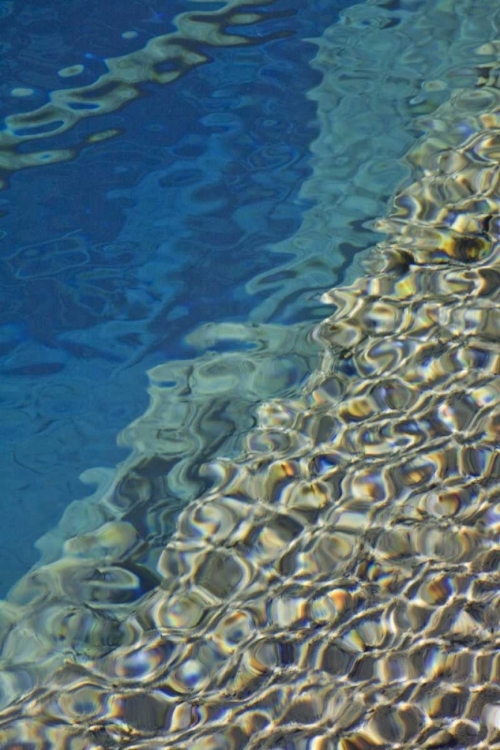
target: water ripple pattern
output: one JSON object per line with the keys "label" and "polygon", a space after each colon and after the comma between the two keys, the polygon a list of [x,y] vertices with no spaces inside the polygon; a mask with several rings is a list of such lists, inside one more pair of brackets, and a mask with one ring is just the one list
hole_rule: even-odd
{"label": "water ripple pattern", "polygon": [[[141,95],[141,85],[150,82],[163,85],[172,83],[189,70],[211,60],[206,50],[211,47],[240,46],[256,43],[260,44],[271,37],[245,35],[235,29],[255,24],[266,17],[262,11],[251,12],[252,6],[263,6],[261,0],[246,0],[242,11],[240,0],[223,0],[217,10],[184,12],[176,17],[176,31],[151,38],[143,48],[124,55],[103,60],[106,70],[93,83],[81,86],[63,88],[51,92],[49,102],[34,110],[9,115],[0,134],[0,174],[4,175],[0,183],[0,187],[5,186],[9,173],[21,169],[70,160],[76,156],[81,147],[119,135],[119,131],[112,128],[94,132],[79,144],[68,148],[52,147],[44,142],[48,138],[66,133],[84,119],[114,112]],[[62,70],[63,77],[69,78],[82,72],[80,64]],[[42,146],[35,145],[42,140]]]}
{"label": "water ripple pattern", "polygon": [[[8,189],[0,195],[0,266],[2,305],[0,315],[0,378],[1,382],[0,455],[5,521],[0,531],[0,597],[37,559],[34,540],[56,523],[69,501],[89,492],[78,476],[92,465],[114,467],[128,452],[116,446],[116,434],[147,407],[146,370],[164,360],[192,356],[194,349],[183,337],[202,321],[246,320],[253,301],[243,288],[251,276],[270,266],[265,247],[296,231],[302,210],[296,192],[309,173],[308,146],[317,131],[314,102],[304,101],[304,94],[320,77],[307,65],[315,50],[304,38],[321,27],[311,8],[299,16],[285,12],[287,3],[281,0],[263,9],[255,23],[231,28],[251,38],[250,44],[207,48],[210,60],[169,85],[140,84],[141,96],[119,111],[81,119],[73,128],[51,137],[51,147],[80,142],[87,135],[113,126],[120,135],[80,150],[74,160],[13,172]],[[118,20],[96,0],[77,0],[70,4],[27,5],[3,31],[10,46],[0,104],[32,112],[35,102],[46,102],[47,91],[61,88],[60,72],[69,62],[84,61],[84,72],[64,79],[64,85],[93,81],[105,65],[107,47],[113,57],[169,25],[166,21],[136,23],[142,2],[127,4]],[[8,83],[33,85],[33,95],[14,98]],[[19,147],[39,149],[43,141],[26,137]],[[216,7],[185,2],[180,4],[207,13]],[[135,39],[123,39],[119,32],[137,27]],[[72,30],[84,11],[86,15],[76,40]],[[338,14],[332,9],[323,21],[333,21]],[[101,27],[105,19],[115,23],[112,28]]]}
{"label": "water ripple pattern", "polygon": [[[500,45],[488,12],[491,39],[474,51],[476,85],[457,89],[426,121],[427,133],[406,155],[410,175],[377,225],[386,236],[371,252],[363,276],[324,295],[336,311],[314,331],[325,352],[298,397],[264,401],[239,458],[214,461],[205,470],[207,489],[181,512],[173,535],[163,547],[154,575],[144,562],[145,544],[136,528],[144,517],[115,520],[64,541],[62,557],[24,577],[0,610],[3,625],[0,728],[4,748],[127,748],[131,750],[277,750],[348,750],[438,748],[500,748],[498,545],[500,517],[498,492],[500,407],[499,278]],[[158,481],[169,471],[157,456]],[[460,4],[460,13],[480,8],[475,2]]]}

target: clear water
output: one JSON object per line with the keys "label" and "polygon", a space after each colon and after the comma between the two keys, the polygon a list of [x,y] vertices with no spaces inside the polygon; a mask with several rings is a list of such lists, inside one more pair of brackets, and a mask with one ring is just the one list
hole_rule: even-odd
{"label": "clear water", "polygon": [[[240,8],[232,22],[252,43],[230,40],[213,21],[221,6],[199,3],[193,15],[167,19],[157,10],[139,22],[180,28],[181,48],[154,38],[143,52],[119,61],[122,41],[102,63],[107,87],[101,100],[93,88],[52,88],[52,104],[38,113],[6,119],[6,199],[28,203],[18,233],[61,222],[59,241],[40,239],[6,255],[5,267],[17,285],[19,320],[9,313],[4,391],[26,400],[7,413],[7,478],[19,476],[18,434],[30,458],[47,455],[47,488],[84,457],[97,456],[79,469],[117,462],[118,454],[106,453],[106,430],[123,428],[119,440],[129,456],[116,470],[95,469],[84,476],[99,485],[94,496],[76,503],[67,478],[60,504],[36,498],[38,518],[31,526],[45,563],[14,586],[2,608],[1,730],[5,747],[289,748],[496,747],[498,730],[496,576],[497,290],[497,77],[487,66],[496,62],[497,13],[475,1],[458,3],[368,2],[328,10],[319,4],[296,13],[287,3]],[[16,508],[24,528],[16,540],[11,522],[4,548],[21,570],[30,563],[26,503],[34,486],[23,474]],[[68,228],[61,200],[89,212],[85,232]],[[181,58],[184,76],[163,87],[151,82],[151,55],[163,59],[156,74],[175,77]],[[157,124],[178,110],[176,146],[150,145],[176,131]],[[138,403],[136,390],[148,367],[150,403]],[[48,188],[43,210],[18,192],[40,194],[40,178]],[[97,215],[109,224],[93,243]],[[37,426],[46,387],[46,421]],[[195,42],[201,20],[206,13],[203,42]],[[54,28],[50,12],[39,29]],[[19,573],[11,563],[5,586]],[[135,100],[116,108],[119,97]]]}
{"label": "clear water", "polygon": [[[308,201],[297,194],[311,171],[309,145],[319,131],[315,105],[306,94],[321,78],[309,65],[316,47],[305,39],[319,35],[324,27],[334,22],[345,3],[315,3],[299,12],[287,2],[263,4],[260,22],[234,28],[244,36],[229,47],[190,41],[188,28],[185,43],[209,52],[209,59],[167,86],[148,81],[149,67],[141,73],[135,102],[92,116],[84,109],[79,120],[51,137],[33,138],[44,126],[29,113],[60,99],[67,89],[85,90],[106,73],[106,61],[146,47],[147,43],[173,32],[175,15],[183,11],[211,13],[208,5],[127,3],[118,16],[103,3],[2,4],[3,81],[1,106],[7,125],[3,138],[6,189],[1,192],[2,313],[0,374],[2,399],[0,473],[2,477],[2,527],[0,531],[0,592],[4,592],[39,558],[33,543],[56,524],[68,503],[89,493],[78,476],[94,466],[111,468],[128,453],[116,443],[117,433],[147,408],[147,368],[201,352],[205,344],[189,345],[185,336],[201,323],[221,321],[246,322],[259,297],[246,291],[247,282],[276,265],[269,248],[296,232]],[[20,170],[23,155],[58,151],[63,162]],[[104,131],[116,131],[115,137],[89,144],[87,140]],[[335,269],[322,281],[325,289],[334,277]],[[73,149],[66,158],[60,150]]]}

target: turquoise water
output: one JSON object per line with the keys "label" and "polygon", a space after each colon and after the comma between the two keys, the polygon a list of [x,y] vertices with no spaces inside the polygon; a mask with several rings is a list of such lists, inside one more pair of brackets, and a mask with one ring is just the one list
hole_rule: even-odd
{"label": "turquoise water", "polygon": [[[496,570],[496,248],[497,95],[496,90],[497,14],[475,2],[404,3],[367,2],[346,7],[330,19],[323,6],[296,13],[287,5],[229,7],[224,24],[214,23],[220,8],[204,3],[167,24],[183,37],[153,37],[135,57],[99,57],[106,87],[102,100],[91,83],[52,92],[53,108],[6,120],[6,194],[42,172],[54,179],[94,158],[100,180],[131,146],[116,113],[143,106],[154,133],[164,133],[151,100],[178,84],[179,100],[179,122],[179,147],[161,150],[162,166],[141,143],[131,184],[118,187],[129,161],[125,157],[104,195],[121,206],[119,232],[90,251],[88,237],[66,231],[58,248],[34,242],[7,257],[14,278],[40,285],[40,311],[32,317],[40,360],[33,364],[33,335],[17,321],[5,330],[17,343],[6,355],[27,364],[6,374],[11,393],[24,381],[37,394],[32,409],[13,407],[7,425],[20,431],[39,417],[39,378],[70,378],[72,398],[58,386],[48,398],[53,412],[42,438],[56,430],[65,453],[49,452],[48,484],[74,448],[64,420],[80,430],[73,388],[78,381],[94,403],[81,412],[97,436],[93,413],[117,433],[129,456],[113,470],[89,432],[80,442],[97,457],[81,469],[98,490],[83,502],[70,492],[47,515],[45,501],[38,511],[47,526],[33,525],[43,563],[14,587],[1,609],[2,668],[0,728],[5,747],[256,748],[495,747],[498,722],[495,586],[487,587]],[[47,325],[47,306],[62,298],[94,312],[82,329]],[[42,291],[47,277],[81,292],[59,297]],[[183,117],[189,104],[204,127],[194,136]],[[35,141],[42,127],[57,130],[50,148]],[[148,366],[150,403],[136,385]],[[74,182],[75,205],[93,205],[79,190]],[[8,554],[23,564],[17,539]],[[82,116],[82,101],[100,115]],[[119,392],[120,412],[107,408]],[[273,100],[267,79],[279,80]],[[89,141],[87,127],[101,118]],[[153,14],[146,23],[167,23]]]}
{"label": "turquoise water", "polygon": [[[446,38],[423,29],[422,59],[401,60],[399,76],[391,75],[391,45],[404,51],[407,38],[395,32],[387,49],[383,30],[392,20],[382,6],[359,21],[354,4],[341,23],[335,23],[343,4],[318,4],[298,13],[286,3],[267,8],[262,19],[237,28],[252,43],[226,47],[224,39],[209,46],[212,57],[167,86],[150,83],[147,61],[139,75],[139,99],[114,112],[99,103],[72,102],[71,126],[44,139],[37,138],[38,119],[31,125],[29,113],[61,99],[65,91],[88,89],[105,74],[107,61],[140,49],[171,31],[177,8],[163,9],[132,3],[121,24],[98,5],[85,9],[74,3],[66,8],[26,6],[22,14],[5,4],[6,84],[4,88],[6,190],[2,191],[3,275],[1,466],[6,534],[2,535],[0,591],[4,591],[39,558],[33,543],[57,523],[68,503],[89,493],[79,476],[95,466],[111,468],[128,454],[115,436],[147,407],[147,369],[166,361],[239,346],[239,333],[225,337],[192,333],[198,325],[217,322],[277,324],[319,320],[324,314],[320,293],[342,279],[358,253],[377,241],[369,223],[383,212],[386,199],[405,172],[399,160],[418,133],[418,114],[447,97],[447,90],[423,90],[425,75],[439,75],[450,66]],[[335,31],[339,61],[314,59],[315,43],[329,26]],[[310,366],[295,359],[285,380],[299,384]],[[9,156],[11,149],[32,154],[36,168],[18,169],[20,156]],[[322,107],[320,81],[328,70],[333,94]],[[375,40],[379,27],[381,36],[372,49],[362,49],[366,33]],[[412,18],[411,6],[401,6],[397,23]],[[76,43],[73,31],[83,13],[87,19]],[[74,112],[86,113],[73,124]],[[88,118],[89,105],[99,114]],[[64,122],[64,110],[53,122]]]}
{"label": "turquoise water", "polygon": [[[294,233],[309,202],[297,196],[310,171],[309,145],[319,130],[314,104],[306,94],[321,78],[309,65],[316,47],[307,41],[336,19],[345,2],[313,5],[299,13],[290,3],[263,3],[254,22],[237,25],[229,8],[197,32],[189,26],[179,32],[179,41],[193,51],[193,60],[176,61],[154,46],[174,31],[176,15],[186,10],[210,19],[217,5],[126,3],[117,19],[114,10],[100,3],[24,5],[3,4],[4,82],[0,101],[5,120],[2,142],[5,189],[0,193],[3,296],[0,338],[2,514],[5,522],[0,533],[0,590],[3,594],[40,557],[33,543],[57,523],[68,503],[90,492],[78,476],[96,466],[112,469],[128,452],[117,444],[116,435],[148,406],[146,369],[171,359],[188,358],[208,347],[187,343],[186,336],[201,323],[224,321],[244,322],[262,295],[247,293],[246,282],[276,266],[269,248]],[[106,86],[106,75],[120,87],[120,74],[112,71],[119,57],[128,63],[144,48],[144,59],[138,66],[136,88],[123,95],[126,106]],[[169,64],[186,73],[171,83],[154,81]],[[202,40],[221,26],[221,39]],[[326,288],[336,272],[334,268],[322,282]],[[231,39],[223,22],[240,35]],[[96,102],[89,99],[98,85]]]}

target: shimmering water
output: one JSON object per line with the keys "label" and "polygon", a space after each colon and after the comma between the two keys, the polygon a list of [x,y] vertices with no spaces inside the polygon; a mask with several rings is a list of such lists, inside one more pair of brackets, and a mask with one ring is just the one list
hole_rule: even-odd
{"label": "shimmering water", "polygon": [[[2,607],[1,737],[4,747],[253,748],[494,748],[500,746],[498,670],[498,253],[498,144],[500,140],[497,13],[475,1],[454,3],[363,3],[348,9],[315,42],[318,51],[310,66],[323,75],[308,97],[317,104],[318,135],[311,147],[311,174],[301,187],[300,199],[309,203],[293,236],[274,247],[280,267],[257,274],[246,289],[262,296],[245,321],[211,323],[188,335],[189,344],[214,349],[188,361],[167,362],[150,370],[150,408],[121,434],[133,452],[86,502],[74,503],[41,545],[45,564],[19,582]],[[330,257],[360,249],[373,229],[386,234],[344,281],[321,298],[335,311],[319,325],[311,327]],[[241,351],[227,351],[228,342],[237,342]]]}
{"label": "shimmering water", "polygon": [[[263,294],[248,294],[245,283],[277,265],[267,249],[297,231],[307,200],[297,196],[311,169],[309,146],[319,131],[315,105],[307,93],[322,77],[309,64],[316,50],[307,40],[335,21],[346,2],[317,2],[300,11],[288,2],[259,3],[247,19],[235,3],[125,4],[118,18],[107,4],[94,2],[2,4],[3,81],[0,99],[5,125],[0,141],[0,170],[8,188],[0,192],[2,303],[0,339],[2,516],[5,522],[0,531],[0,589],[2,593],[39,558],[33,542],[56,524],[68,502],[89,493],[78,475],[95,466],[111,468],[128,453],[116,444],[116,434],[147,407],[147,368],[206,349],[205,342],[187,343],[185,338],[198,324],[222,320],[244,322]],[[327,288],[345,259],[340,255],[321,283]]]}

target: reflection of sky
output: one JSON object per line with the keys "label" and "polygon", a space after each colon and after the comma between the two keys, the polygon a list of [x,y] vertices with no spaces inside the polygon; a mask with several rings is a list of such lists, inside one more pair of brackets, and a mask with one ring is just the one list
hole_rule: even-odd
{"label": "reflection of sky", "polygon": [[[124,454],[115,445],[117,432],[147,406],[145,369],[157,363],[189,353],[181,338],[197,324],[210,320],[245,320],[254,302],[244,292],[245,283],[270,265],[263,248],[292,234],[301,222],[297,192],[308,175],[308,145],[317,133],[314,124],[315,105],[304,97],[319,78],[307,65],[316,48],[296,39],[319,34],[315,4],[297,16],[271,21],[266,32],[292,27],[298,36],[244,49],[212,49],[213,63],[194,70],[170,87],[144,86],[145,97],[108,116],[80,122],[70,140],[99,129],[118,128],[122,136],[82,150],[75,161],[14,174],[9,189],[0,194],[1,221],[0,266],[3,299],[0,332],[0,372],[4,405],[0,427],[0,459],[9,535],[1,543],[0,562],[16,576],[35,559],[31,549],[33,541],[58,519],[67,502],[86,492],[76,477],[89,466],[114,464]],[[120,14],[120,29],[97,3],[72,3],[70,8],[23,6],[23,13],[4,17],[5,68],[0,103],[5,112],[39,107],[45,90],[62,86],[56,70],[83,62],[89,81],[101,72],[98,57],[123,54],[131,43],[121,38],[121,31],[137,29],[142,44],[148,35],[169,32],[168,19],[162,20],[160,10],[129,2]],[[33,87],[33,97],[10,98],[12,87]],[[332,23],[335,14],[331,8],[322,15],[322,24]],[[277,2],[272,10],[282,10],[287,4]]]}

